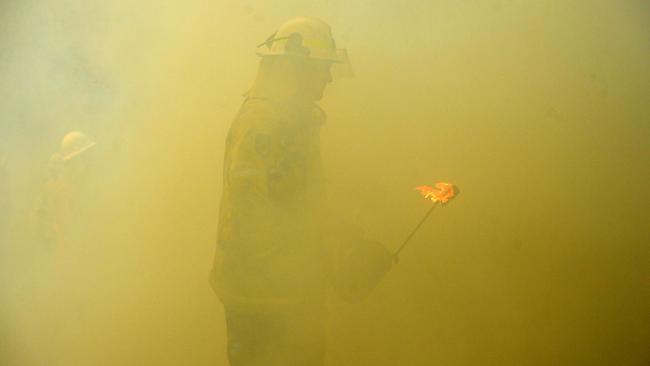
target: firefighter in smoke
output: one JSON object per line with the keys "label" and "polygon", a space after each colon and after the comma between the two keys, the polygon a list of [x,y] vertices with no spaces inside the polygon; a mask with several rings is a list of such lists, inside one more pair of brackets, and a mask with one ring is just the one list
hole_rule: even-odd
{"label": "firefighter in smoke", "polygon": [[322,365],[324,353],[323,308],[332,273],[332,255],[324,241],[324,232],[328,217],[324,202],[324,180],[319,143],[319,132],[325,121],[325,114],[316,103],[322,97],[326,85],[332,81],[331,67],[346,65],[345,52],[336,48],[329,25],[317,19],[300,16],[289,21],[258,47],[261,59],[257,77],[231,127],[227,138],[224,163],[223,188],[218,228],[218,244],[210,282],[225,308],[228,339],[228,356],[232,366],[265,365]]}
{"label": "firefighter in smoke", "polygon": [[76,200],[76,196],[81,192],[85,184],[89,167],[89,160],[87,154],[97,144],[82,132],[74,131],[65,135],[62,140],[60,151],[51,156],[48,166],[48,177],[37,205],[35,215],[37,240],[52,249],[65,236],[66,226],[71,217]]}

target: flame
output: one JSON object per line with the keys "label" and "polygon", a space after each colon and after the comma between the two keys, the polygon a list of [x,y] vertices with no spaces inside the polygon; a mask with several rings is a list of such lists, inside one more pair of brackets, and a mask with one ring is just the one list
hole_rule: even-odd
{"label": "flame", "polygon": [[434,202],[446,203],[456,195],[457,189],[453,184],[442,182],[437,182],[434,187],[423,185],[415,188],[426,198]]}

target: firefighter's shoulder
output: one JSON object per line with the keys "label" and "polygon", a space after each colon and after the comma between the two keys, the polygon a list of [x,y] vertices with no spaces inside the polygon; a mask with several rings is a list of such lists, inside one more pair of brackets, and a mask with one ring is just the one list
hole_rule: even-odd
{"label": "firefighter's shoulder", "polygon": [[237,119],[245,128],[264,129],[268,127],[280,118],[280,113],[275,103],[266,99],[254,98],[246,100]]}

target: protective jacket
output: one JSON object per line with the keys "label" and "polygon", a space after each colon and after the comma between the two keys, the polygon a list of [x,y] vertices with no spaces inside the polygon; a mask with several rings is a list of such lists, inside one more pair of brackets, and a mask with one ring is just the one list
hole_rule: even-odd
{"label": "protective jacket", "polygon": [[69,218],[71,209],[70,202],[70,192],[69,187],[61,177],[48,179],[36,204],[35,217],[35,232],[38,241],[45,244],[53,245],[63,239],[66,223]]}
{"label": "protective jacket", "polygon": [[323,237],[326,218],[324,212],[324,180],[319,141],[320,129],[325,121],[325,113],[313,102],[285,101],[280,102],[261,98],[248,98],[243,104],[228,133],[223,168],[223,186],[218,226],[218,239],[216,255],[210,281],[214,289],[224,304],[232,306],[262,306],[296,304],[323,300],[330,280],[331,272],[330,254],[325,246]]}

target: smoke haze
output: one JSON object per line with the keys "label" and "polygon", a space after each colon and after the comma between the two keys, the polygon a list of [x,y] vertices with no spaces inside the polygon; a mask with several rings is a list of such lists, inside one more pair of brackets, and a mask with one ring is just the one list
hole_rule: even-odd
{"label": "smoke haze", "polygon": [[[300,15],[316,16],[330,23],[338,45],[348,49],[356,77],[334,81],[320,104],[329,116],[321,140],[329,189],[341,216],[362,228],[367,236],[395,249],[430,206],[413,188],[438,181],[453,181],[463,192],[455,201],[436,211],[405,250],[399,263],[366,301],[351,306],[332,297],[328,307],[328,365],[644,365],[650,362],[650,259],[647,205],[650,200],[650,108],[650,6],[644,1],[414,1],[408,5],[387,1],[157,1],[5,0],[0,5],[0,153],[8,158],[0,187],[8,214],[0,213],[0,268],[0,364],[10,366],[73,365],[227,365],[223,309],[206,281],[214,254],[225,138],[230,123],[254,79],[259,61],[254,48],[288,19]],[[62,247],[48,248],[34,238],[34,211],[47,178],[50,155],[58,151],[61,138],[69,131],[81,130],[98,142],[89,160],[89,178]]]}

